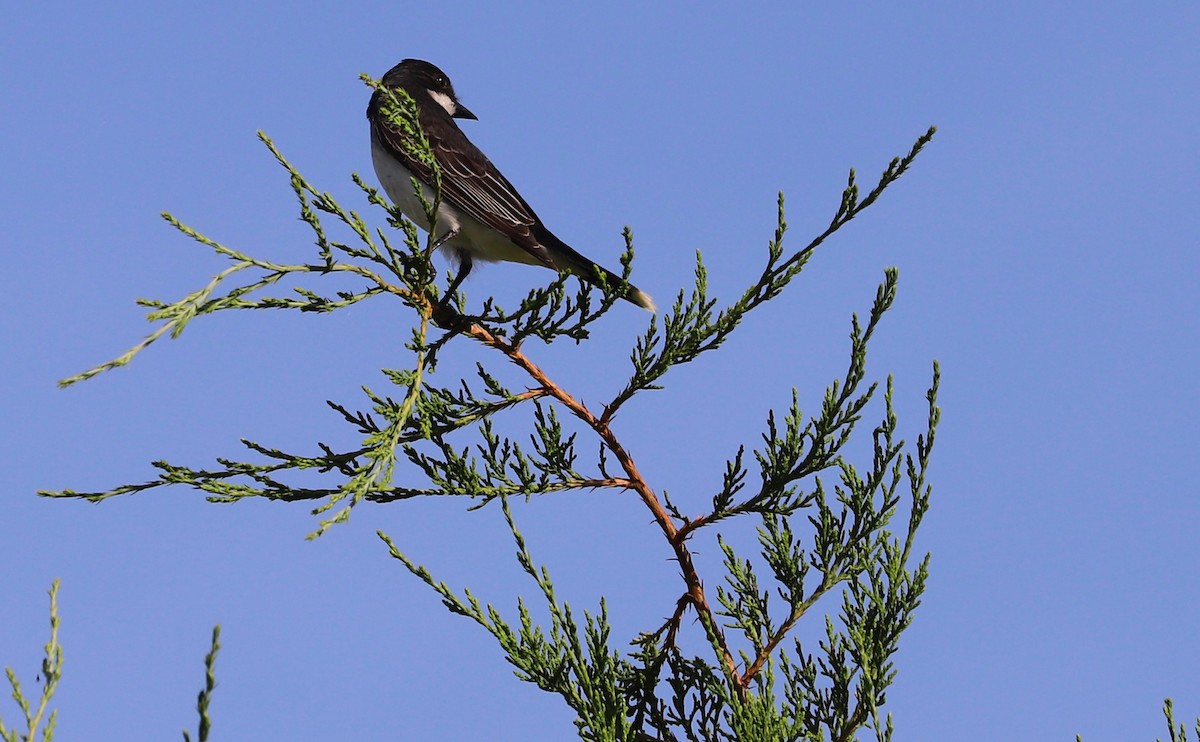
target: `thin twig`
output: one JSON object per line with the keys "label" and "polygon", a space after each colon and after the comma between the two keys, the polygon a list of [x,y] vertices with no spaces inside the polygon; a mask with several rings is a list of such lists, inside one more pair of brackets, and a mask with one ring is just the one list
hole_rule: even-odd
{"label": "thin twig", "polygon": [[538,385],[596,433],[615,457],[628,476],[629,488],[633,489],[649,510],[673,550],[687,589],[686,597],[700,614],[703,622],[713,627],[716,640],[720,648],[727,675],[736,680],[739,676],[737,664],[707,599],[702,582],[686,544],[677,538],[678,528],[657,496],[640,472],[630,453],[622,444],[610,427],[607,420],[599,417],[556,383],[518,347],[497,336],[481,324],[475,323],[462,330],[465,334],[490,347],[500,351],[512,362],[526,372]]}

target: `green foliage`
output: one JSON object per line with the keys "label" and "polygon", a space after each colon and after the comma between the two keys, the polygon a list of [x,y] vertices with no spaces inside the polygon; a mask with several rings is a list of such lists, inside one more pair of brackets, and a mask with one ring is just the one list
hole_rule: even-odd
{"label": "green foliage", "polygon": [[[1187,742],[1188,738],[1186,726],[1181,723],[1177,726],[1175,721],[1173,703],[1173,699],[1167,698],[1164,702],[1164,715],[1167,723],[1169,735],[1169,742]],[[1200,716],[1195,720],[1195,733],[1197,742],[1200,742]]]}
{"label": "green foliage", "polygon": [[[63,652],[58,640],[59,619],[57,597],[60,581],[56,579],[50,589],[50,614],[51,636],[44,650],[45,654],[39,679],[42,683],[42,692],[36,709],[32,708],[13,670],[7,666],[5,670],[12,689],[12,696],[24,716],[26,729],[23,733],[15,728],[8,729],[0,718],[0,739],[4,742],[32,742],[37,739],[37,733],[43,717],[62,677]],[[206,670],[206,687],[199,695],[197,707],[200,716],[198,742],[206,742],[211,725],[208,715],[209,702],[215,686],[215,661],[219,645],[220,626],[215,626],[213,633],[211,650],[205,658]],[[41,736],[42,742],[52,742],[58,714],[56,710],[51,712]],[[191,742],[190,733],[183,731],[185,742]]]}
{"label": "green foliage", "polygon": [[[923,428],[911,449],[899,437],[890,376],[882,388],[867,379],[867,348],[896,295],[897,270],[886,270],[865,322],[852,318],[847,369],[829,384],[817,413],[806,416],[794,389],[786,413],[770,412],[751,467],[744,446],[731,456],[706,512],[690,517],[646,479],[612,425],[615,415],[641,392],[663,388],[668,372],[720,347],[751,312],[782,293],[821,244],[875,202],[909,167],[934,134],[932,127],[861,197],[853,169],[830,224],[800,249],[788,252],[783,194],[764,266],[735,301],[725,307],[709,295],[706,267],[697,253],[693,288],[679,292],[670,309],[653,319],[632,348],[630,377],[599,408],[587,405],[539,366],[525,340],[581,342],[621,296],[621,286],[592,287],[563,275],[507,310],[488,298],[470,314],[465,295],[442,296],[430,255],[432,244],[356,175],[353,182],[403,237],[399,242],[309,183],[260,132],[260,136],[286,172],[317,249],[313,262],[281,265],[218,243],[165,214],[170,225],[233,263],[202,288],[175,302],[142,301],[160,327],[124,355],[61,382],[69,385],[125,364],[162,335],[178,337],[192,319],[226,310],[257,309],[332,312],[364,300],[390,295],[414,314],[406,365],[383,372],[390,387],[381,392],[364,387],[361,407],[328,401],[335,414],[355,431],[359,444],[338,450],[322,441],[302,454],[243,440],[254,460],[223,458],[207,470],[156,461],[157,479],[95,492],[43,492],[44,496],[102,499],[177,484],[191,486],[218,503],[251,497],[316,502],[317,536],[365,501],[387,502],[425,496],[462,496],[474,509],[498,501],[516,545],[517,563],[536,585],[550,617],[545,627],[519,599],[514,620],[467,590],[458,595],[380,532],[392,556],[439,595],[448,611],[469,618],[494,636],[519,678],[560,696],[574,710],[579,737],[589,740],[849,740],[866,727],[880,740],[891,739],[891,720],[879,712],[897,672],[891,661],[924,591],[929,556],[914,553],[914,538],[929,504],[928,468],[938,422],[936,363]],[[629,492],[647,508],[681,572],[680,593],[664,597],[668,621],[629,639],[631,650],[614,638],[604,601],[581,620],[555,592],[548,568],[537,565],[515,522],[512,497],[599,488]],[[724,553],[724,577],[711,600],[696,564],[689,541],[710,533]],[[437,375],[438,356],[449,343],[473,345],[480,355],[473,374],[444,381]],[[264,295],[282,281],[336,275],[358,282],[354,290],[323,293],[299,286],[286,296]],[[757,524],[759,554],[743,555],[715,529],[735,517]],[[854,464],[846,450],[858,425],[867,414],[877,414],[869,462]],[[427,149],[410,100],[393,94],[386,102],[386,115],[412,128],[412,146]],[[814,644],[798,639],[796,628],[822,600],[841,609],[823,615],[824,637]],[[498,412],[528,410],[530,428],[521,438],[508,437],[494,422]],[[689,626],[696,626],[709,656],[686,656],[678,636]],[[522,391],[512,390],[498,379],[500,366],[515,367],[526,377]],[[633,262],[632,234],[626,229],[621,281],[628,282]],[[200,706],[206,714],[217,635]],[[425,210],[432,224],[439,193]]]}
{"label": "green foliage", "polygon": [[[548,639],[522,603],[518,606],[520,630],[515,632],[490,605],[485,611],[467,590],[465,602],[423,568],[407,558],[383,532],[379,533],[393,556],[403,562],[410,571],[440,594],[451,612],[472,618],[496,638],[518,670],[518,677],[560,695],[578,714],[576,725],[583,740],[655,740],[640,730],[647,724],[647,708],[639,702],[653,697],[653,686],[642,682],[658,676],[643,672],[665,656],[640,650],[628,659],[610,650],[606,607],[602,600],[598,617],[586,613],[582,633],[568,606],[557,601],[547,568],[536,568],[504,497],[500,504],[517,546],[517,558],[524,571],[537,583],[551,610],[551,631]],[[675,654],[667,658],[671,672],[664,682],[673,690],[674,705],[654,708],[659,727],[676,726],[690,731],[686,739],[730,739],[721,724],[726,707],[721,682],[708,663],[698,658],[690,660]],[[800,716],[794,689],[811,689],[815,673],[797,677],[783,654],[779,663],[788,679],[781,713],[775,709],[774,680],[757,683],[762,692],[729,709],[740,739],[823,739],[819,729],[830,720]],[[26,732],[10,729],[0,719],[0,739],[4,742],[33,742],[61,676],[62,650],[57,639],[59,624],[57,597],[60,581],[54,580],[50,592],[51,637],[45,648],[41,677],[43,688],[37,709],[32,709],[12,669],[5,668],[15,699],[25,718]],[[214,627],[210,650],[205,656],[206,682],[196,701],[199,715],[198,742],[207,742],[211,726],[208,710],[215,685],[215,662],[219,649],[220,625]],[[1163,709],[1169,732],[1168,742],[1188,742],[1187,728],[1175,722],[1173,700],[1166,698]],[[52,742],[58,711],[52,711],[42,732],[41,742]],[[1200,742],[1200,717],[1195,722],[1196,739]],[[634,643],[643,648],[648,637],[644,636]],[[890,719],[882,737],[891,737]],[[689,705],[678,702],[689,696],[695,701]],[[184,741],[191,742],[190,732],[183,731]]]}
{"label": "green foliage", "polygon": [[[12,691],[12,697],[20,709],[25,723],[25,731],[7,727],[0,718],[0,739],[4,742],[32,742],[38,738],[38,731],[61,677],[62,672],[63,652],[58,640],[59,619],[57,597],[60,582],[56,578],[50,589],[50,638],[44,649],[44,657],[39,678],[43,689],[34,708],[26,696],[14,671],[9,666],[4,669]],[[50,712],[40,738],[44,742],[52,742],[57,720],[57,709]]]}
{"label": "green foliage", "polygon": [[[1167,697],[1164,701],[1163,713],[1167,724],[1169,734],[1167,742],[1188,742],[1188,735],[1186,726],[1181,723],[1177,726],[1175,721],[1173,699]],[[1195,720],[1195,739],[1200,742],[1200,716]],[[1082,735],[1076,735],[1077,742],[1082,742]],[[1163,742],[1160,739],[1156,742]]]}
{"label": "green foliage", "polygon": [[[216,625],[213,630],[210,650],[205,657],[205,686],[198,695],[197,704],[197,711],[199,715],[197,738],[198,742],[206,742],[211,728],[211,720],[209,716],[209,705],[216,686],[215,671],[215,662],[220,646],[220,626]],[[184,742],[191,742],[192,738],[188,731],[184,729],[183,734]]]}

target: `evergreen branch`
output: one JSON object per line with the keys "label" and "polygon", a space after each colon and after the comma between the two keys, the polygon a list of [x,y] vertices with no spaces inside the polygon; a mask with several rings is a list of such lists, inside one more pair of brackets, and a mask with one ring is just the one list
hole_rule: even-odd
{"label": "evergreen branch", "polygon": [[[198,742],[206,742],[211,728],[211,720],[209,716],[209,707],[212,695],[216,688],[215,671],[215,663],[219,648],[220,626],[216,625],[213,630],[210,650],[205,657],[205,686],[198,695],[197,704],[197,710],[199,714]],[[183,734],[185,742],[191,742],[191,737],[188,731],[184,729]]]}
{"label": "evergreen branch", "polygon": [[671,517],[640,472],[632,456],[615,435],[608,422],[610,416],[607,410],[603,418],[598,417],[582,403],[549,378],[520,348],[495,335],[477,322],[463,332],[486,346],[499,351],[531,377],[535,383],[596,433],[624,470],[632,488],[647,507],[672,548],[686,585],[688,594],[702,622],[710,633],[726,674],[733,678],[737,675],[736,663],[721,632],[718,627],[690,552],[682,541],[677,539],[678,529]]}
{"label": "evergreen branch", "polygon": [[[63,651],[58,639],[59,621],[57,597],[60,581],[55,578],[50,589],[50,638],[45,646],[40,675],[42,687],[36,708],[32,707],[21,686],[15,672],[8,666],[4,670],[12,690],[12,697],[20,709],[25,720],[25,731],[7,727],[0,718],[0,739],[4,742],[32,742],[37,737],[37,733],[62,676]],[[42,742],[51,742],[56,728],[57,710],[51,711],[42,732]]]}
{"label": "evergreen branch", "polygon": [[[300,207],[301,217],[315,232],[319,259],[317,263],[282,264],[257,258],[212,239],[183,223],[170,213],[163,212],[161,216],[176,230],[233,262],[231,266],[219,272],[203,287],[172,303],[142,299],[137,303],[154,309],[146,316],[149,322],[165,322],[143,340],[118,357],[60,381],[59,386],[66,387],[127,364],[139,353],[168,333],[172,339],[178,338],[193,318],[230,309],[293,309],[312,312],[326,312],[345,307],[376,295],[387,293],[413,304],[419,304],[417,298],[429,277],[428,258],[415,246],[415,236],[406,253],[387,246],[386,253],[376,245],[371,231],[358,215],[341,207],[330,194],[318,192],[285,158],[261,130],[258,137],[287,172]],[[347,273],[366,279],[370,285],[359,292],[339,292],[337,300],[303,289],[295,289],[302,299],[267,297],[250,300],[244,297],[276,283],[286,277],[306,273],[326,274]],[[328,239],[314,208],[334,216],[352,230],[365,247],[355,248]],[[351,258],[368,260],[387,269],[403,281],[401,285],[393,284],[371,269],[356,263],[336,260],[333,253],[335,249]],[[214,295],[230,277],[252,268],[262,272],[258,278],[230,289],[223,295]]]}
{"label": "evergreen branch", "polygon": [[517,562],[539,587],[551,617],[549,637],[540,627],[534,627],[532,616],[522,600],[518,599],[519,630],[514,629],[490,603],[485,610],[468,590],[461,598],[443,582],[435,580],[427,569],[415,563],[400,551],[386,534],[379,532],[380,538],[388,545],[390,554],[399,560],[417,577],[434,589],[451,612],[471,618],[496,638],[521,679],[561,696],[578,715],[575,723],[583,739],[614,740],[628,739],[629,725],[625,711],[625,698],[615,679],[629,675],[630,664],[608,649],[609,626],[606,607],[602,599],[598,616],[585,614],[585,625],[581,628],[568,605],[558,600],[547,568],[537,567],[514,520],[506,498],[501,499],[501,508],[517,548]]}
{"label": "evergreen branch", "polygon": [[[1170,742],[1187,742],[1187,731],[1186,726],[1181,722],[1177,728],[1175,725],[1173,699],[1167,697],[1164,701],[1163,713],[1168,727]],[[1200,741],[1200,717],[1198,717],[1195,723],[1196,740]]]}
{"label": "evergreen branch", "polygon": [[[358,265],[346,263],[335,263],[331,265],[297,264],[279,264],[254,258],[216,242],[180,222],[172,215],[164,213],[163,218],[181,232],[235,261],[233,265],[215,275],[207,285],[175,302],[169,304],[155,300],[139,300],[140,304],[155,308],[147,316],[148,321],[166,321],[158,329],[120,356],[90,369],[60,381],[59,386],[64,388],[112,369],[126,365],[140,352],[169,332],[172,339],[178,338],[193,318],[230,309],[299,309],[303,311],[329,311],[346,306],[381,293],[390,293],[406,299],[411,297],[410,290],[390,284],[374,273]],[[311,272],[323,273],[344,272],[356,274],[375,282],[375,286],[358,293],[343,294],[340,300],[334,300],[297,289],[305,301],[267,297],[253,301],[242,299],[245,295],[271,285],[288,275]],[[228,277],[252,267],[266,272],[261,279],[231,289],[223,296],[212,296]]]}
{"label": "evergreen branch", "polygon": [[371,449],[364,454],[369,462],[357,467],[353,476],[315,510],[314,515],[327,512],[344,499],[349,501],[330,517],[320,521],[317,529],[308,535],[308,539],[318,538],[331,526],[345,521],[354,507],[370,494],[389,486],[394,474],[397,448],[410,421],[423,396],[423,376],[430,359],[429,351],[425,341],[434,307],[424,293],[418,295],[420,323],[409,346],[416,355],[414,371],[396,375],[395,380],[407,386],[403,402],[391,408],[380,405],[377,409],[389,423],[383,430],[367,434],[363,447]]}
{"label": "evergreen branch", "polygon": [[934,360],[931,386],[927,392],[928,412],[926,432],[917,439],[917,455],[915,459],[910,455],[906,457],[907,474],[913,506],[911,511],[907,537],[900,558],[906,563],[912,551],[913,541],[918,527],[924,515],[928,511],[932,488],[927,484],[926,476],[935,439],[936,428],[940,422],[941,411],[936,402],[940,386],[940,364]]}
{"label": "evergreen branch", "polygon": [[[900,481],[900,463],[893,452],[898,450],[891,440],[895,425],[890,378],[885,398],[888,403],[884,421],[877,430],[875,465],[872,476],[860,481],[849,466],[844,465],[844,481],[850,490],[841,498],[855,516],[848,530],[842,521],[831,519],[826,509],[818,521],[818,551],[824,555],[812,563],[822,571],[821,583],[806,597],[803,591],[804,569],[788,574],[786,565],[808,565],[801,549],[793,541],[785,520],[766,516],[760,535],[766,556],[792,605],[791,614],[777,627],[742,675],[742,683],[748,683],[768,665],[775,650],[808,609],[834,585],[845,582],[849,587],[843,598],[842,620],[849,630],[845,640],[835,637],[830,623],[830,673],[845,689],[857,674],[856,706],[835,739],[849,739],[869,715],[878,731],[885,729],[877,711],[895,674],[889,658],[897,651],[899,635],[910,624],[928,576],[928,554],[911,573],[907,567],[915,534],[928,507],[930,488],[925,482],[925,474],[940,413],[936,405],[939,372],[935,363],[933,383],[927,395],[930,407],[927,432],[919,439],[917,464],[909,457],[907,472],[911,493],[910,513],[903,545],[884,530],[899,500],[894,493]],[[858,672],[849,671],[841,655],[848,651]],[[872,504],[873,492],[882,491],[882,501],[877,507]],[[805,682],[802,676],[793,676],[792,681]],[[892,475],[885,483],[884,473]]]}
{"label": "evergreen branch", "polygon": [[774,238],[768,245],[768,259],[757,281],[747,289],[739,300],[714,315],[716,301],[707,297],[707,271],[697,253],[696,287],[686,302],[682,290],[671,310],[664,314],[662,333],[654,322],[639,341],[632,356],[634,372],[630,382],[606,407],[606,419],[611,416],[638,391],[657,388],[658,380],[673,367],[693,361],[702,354],[719,347],[740,324],[746,314],[779,294],[802,270],[814,251],[827,239],[875,202],[885,189],[903,175],[936,132],[936,127],[932,127],[919,137],[907,155],[893,159],[867,197],[859,201],[855,173],[852,169],[837,213],[829,226],[806,246],[785,259],[783,241],[787,229],[782,192],[778,199],[777,227]]}
{"label": "evergreen branch", "polygon": [[[280,481],[276,475],[291,471],[315,470],[322,473],[334,471],[352,478],[361,474],[360,458],[368,455],[378,446],[370,441],[400,430],[401,426],[380,427],[373,416],[362,412],[352,413],[343,406],[329,403],[345,419],[353,423],[367,439],[368,445],[344,452],[336,452],[321,443],[322,455],[312,456],[289,453],[245,439],[241,441],[244,446],[272,461],[265,465],[219,458],[220,469],[196,469],[158,460],[151,464],[163,472],[155,479],[138,484],[128,484],[104,491],[82,492],[70,489],[59,491],[39,490],[37,494],[47,497],[88,499],[93,502],[161,487],[183,484],[207,492],[211,502],[232,502],[250,497],[264,497],[271,500],[293,502],[344,497],[344,486],[328,488],[301,487]],[[394,441],[430,475],[450,464],[414,452],[409,445],[424,440],[430,440],[441,447],[444,455],[453,450],[446,447],[444,436],[469,424],[483,422],[498,411],[544,396],[544,390],[527,390],[496,402],[465,405],[455,413],[460,416],[435,417],[440,423],[422,430],[431,414],[429,396],[446,394],[445,390],[425,388],[426,397],[419,415],[411,415],[406,427]],[[382,503],[424,496],[462,495],[487,501],[502,496],[529,493],[528,483],[513,482],[500,486],[418,488],[403,486],[389,486],[377,482],[361,493],[361,499]],[[553,447],[554,451],[544,451],[537,466],[549,471],[558,471],[566,477],[558,481],[541,479],[538,490],[545,493],[581,489],[630,488],[630,480],[614,476],[587,477],[562,469],[553,428],[546,428],[544,441],[535,440],[535,449]],[[403,416],[402,406],[392,403],[387,414]],[[259,487],[232,481],[241,477],[251,478]],[[436,476],[435,480],[446,486],[447,481]],[[557,460],[545,459],[547,453]]]}
{"label": "evergreen branch", "polygon": [[[728,463],[724,486],[714,499],[712,512],[692,519],[681,527],[676,537],[683,542],[697,530],[726,518],[749,512],[771,512],[788,513],[811,502],[816,493],[799,494],[791,487],[793,483],[839,464],[841,449],[849,439],[862,411],[876,391],[872,384],[863,395],[854,396],[865,377],[867,347],[881,318],[891,307],[895,298],[898,272],[889,267],[878,290],[866,329],[862,329],[855,315],[851,335],[851,359],[846,374],[827,388],[820,418],[812,418],[805,426],[795,390],[782,435],[778,430],[774,412],[770,413],[767,421],[768,433],[764,435],[765,451],[754,453],[762,471],[762,482],[757,493],[734,505],[734,497],[741,488],[746,473],[741,463],[744,450],[741,446],[733,461]],[[891,447],[888,459],[896,455],[900,449]]]}
{"label": "evergreen branch", "polygon": [[[657,388],[668,371],[722,345],[749,312],[778,295],[803,268],[816,247],[869,206],[905,171],[935,130],[930,129],[905,157],[893,159],[874,189],[860,200],[853,169],[837,213],[825,231],[800,250],[786,256],[783,195],[779,196],[777,224],[762,272],[735,303],[722,308],[707,294],[707,270],[697,254],[695,289],[679,293],[672,310],[652,319],[631,354],[632,378],[598,414],[552,379],[522,348],[526,338],[585,340],[589,325],[611,309],[631,274],[632,233],[626,228],[621,286],[600,285],[599,301],[585,281],[572,296],[563,276],[529,294],[511,313],[487,298],[479,315],[466,315],[464,294],[438,297],[431,263],[442,177],[433,159],[434,191],[412,183],[431,227],[422,248],[415,226],[356,175],[353,181],[405,236],[403,249],[305,180],[261,132],[260,138],[287,172],[303,220],[313,232],[317,261],[290,265],[261,260],[210,239],[166,215],[178,230],[234,262],[205,287],[172,304],[144,301],[163,326],[124,356],[63,382],[72,383],[125,363],[168,331],[177,338],[191,318],[232,308],[330,312],[384,293],[397,297],[419,316],[406,347],[415,357],[408,369],[384,370],[397,398],[363,388],[371,407],[357,411],[331,401],[327,405],[363,437],[357,448],[340,452],[320,442],[321,455],[298,455],[242,440],[264,464],[220,459],[209,472],[157,462],[158,479],[99,493],[41,493],[97,499],[172,484],[186,484],[223,503],[254,496],[287,501],[320,500],[318,534],[346,518],[359,501],[387,502],[421,496],[471,496],[482,507],[496,498],[515,543],[518,565],[536,582],[550,617],[548,629],[538,625],[521,599],[514,624],[466,590],[457,593],[407,557],[380,531],[390,553],[437,593],[448,610],[475,621],[496,638],[520,678],[561,696],[577,714],[576,725],[584,739],[690,739],[848,739],[869,722],[879,735],[890,734],[878,711],[895,673],[891,660],[924,590],[929,557],[910,570],[915,533],[930,502],[926,473],[938,418],[936,363],[926,433],[918,437],[915,455],[902,456],[888,378],[884,419],[875,429],[873,463],[860,473],[841,454],[878,386],[866,383],[866,351],[875,329],[895,298],[896,271],[888,269],[865,326],[853,317],[849,368],[827,388],[820,413],[805,419],[794,389],[790,409],[779,421],[771,411],[762,447],[753,451],[761,481],[751,487],[742,446],[728,463],[710,512],[692,519],[652,488],[610,425],[620,408],[639,391]],[[661,628],[639,636],[629,659],[610,649],[606,604],[580,622],[556,594],[547,569],[536,565],[511,513],[509,497],[595,488],[631,489],[651,513],[677,561],[685,588]],[[711,606],[688,545],[691,534],[722,519],[754,513],[762,519],[758,540],[768,570],[756,569],[718,535],[727,575]],[[505,357],[533,381],[529,389],[513,393],[479,364],[477,382],[438,387],[431,383],[440,350],[457,337],[469,338]],[[838,628],[828,615],[819,657],[795,643],[795,663],[780,647],[816,602],[837,589],[843,596]],[[290,275],[342,272],[367,280],[357,291],[330,293],[294,288],[295,296],[267,297],[260,293]],[[400,129],[410,128],[414,156],[432,158],[410,97],[364,79],[385,95],[385,115]],[[598,475],[580,472],[575,438],[559,419],[559,405],[599,439]],[[716,663],[681,656],[677,638],[689,607],[694,609]],[[493,416],[532,401],[530,437],[512,440],[495,432]],[[911,500],[906,535],[896,539],[886,530],[900,502],[899,486],[906,477]],[[304,469],[336,476],[336,487],[297,487],[283,480]],[[429,486],[395,483],[401,455]],[[790,518],[803,509],[815,532],[810,542],[796,536]],[[202,740],[217,645],[215,632],[206,691],[200,696]],[[339,243],[321,220],[330,215],[357,239]],[[254,277],[220,294],[224,281],[244,269]],[[476,427],[480,442],[463,446],[458,431]],[[776,671],[783,674],[783,699],[777,699]],[[779,585],[774,591],[762,583],[768,573]],[[430,325],[445,332],[431,343]],[[748,649],[735,648],[724,629]],[[658,697],[663,681],[672,695]]]}

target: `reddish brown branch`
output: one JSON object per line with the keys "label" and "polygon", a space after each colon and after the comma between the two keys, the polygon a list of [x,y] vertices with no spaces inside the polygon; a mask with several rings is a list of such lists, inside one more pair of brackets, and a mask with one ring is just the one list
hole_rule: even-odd
{"label": "reddish brown branch", "polygon": [[837,742],[847,742],[854,739],[854,734],[857,729],[866,723],[868,712],[866,707],[860,700],[856,705],[854,710],[848,718],[842,734],[837,738]]}
{"label": "reddish brown branch", "polygon": [[661,645],[661,652],[656,663],[656,667],[661,665],[665,658],[668,650],[676,647],[676,638],[685,612],[692,601],[691,593],[684,593],[677,601],[671,617],[656,631],[651,635],[653,639],[663,638]]}
{"label": "reddish brown branch", "polygon": [[690,593],[686,593],[681,596],[677,602],[675,611],[665,626],[666,632],[662,647],[664,651],[669,649],[675,646],[676,637],[682,621],[682,617],[688,606],[692,601],[692,597]]}
{"label": "reddish brown branch", "polygon": [[674,538],[681,546],[693,532],[701,527],[707,525],[714,520],[713,514],[707,514],[688,521],[679,528]]}
{"label": "reddish brown branch", "polygon": [[738,681],[742,688],[748,688],[752,681],[765,665],[776,648],[799,619],[803,612],[797,612],[792,615],[773,635],[743,673],[739,676]]}
{"label": "reddish brown branch", "polygon": [[741,676],[739,682],[743,688],[748,688],[753,679],[762,669],[774,651],[790,631],[811,606],[826,593],[829,587],[825,579],[799,606],[794,609],[789,617],[773,634]]}
{"label": "reddish brown branch", "polygon": [[702,616],[703,622],[713,627],[728,677],[739,679],[736,663],[705,594],[703,585],[686,544],[678,537],[679,529],[639,470],[631,455],[624,447],[612,431],[607,417],[598,417],[582,403],[554,382],[516,346],[499,337],[480,324],[474,323],[462,331],[480,342],[503,353],[512,362],[526,372],[546,394],[557,400],[598,435],[620,464],[628,477],[630,489],[634,490],[649,510],[672,548],[686,586],[686,602],[681,598],[671,622],[670,636],[673,640],[687,602],[691,603]]}

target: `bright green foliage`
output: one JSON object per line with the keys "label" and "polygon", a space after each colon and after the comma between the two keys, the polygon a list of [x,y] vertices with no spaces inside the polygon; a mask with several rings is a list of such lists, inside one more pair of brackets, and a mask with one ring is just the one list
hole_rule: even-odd
{"label": "bright green foliage", "polygon": [[[1189,739],[1187,729],[1185,724],[1181,723],[1177,726],[1175,721],[1173,699],[1167,697],[1164,701],[1163,713],[1168,727],[1169,736],[1166,742],[1188,742]],[[1200,742],[1200,716],[1195,720],[1195,739]],[[1082,736],[1078,735],[1076,737],[1077,742],[1082,742]],[[1156,742],[1162,742],[1161,739]]]}
{"label": "bright green foliage", "polygon": [[[33,709],[26,698],[14,671],[6,667],[6,674],[12,688],[12,696],[21,710],[25,720],[25,731],[7,728],[0,719],[0,739],[4,742],[33,742],[38,739],[37,732],[43,717],[62,677],[63,650],[58,642],[59,619],[57,597],[60,581],[54,580],[50,590],[50,613],[51,637],[45,648],[45,653],[39,678],[42,683],[42,691],[37,708]],[[206,672],[206,685],[199,695],[197,706],[200,718],[197,742],[207,742],[211,724],[208,714],[208,706],[215,687],[215,661],[219,645],[220,626],[216,626],[213,633],[211,650],[205,658]],[[50,713],[40,739],[44,742],[52,742],[58,714],[56,709]],[[192,742],[189,733],[185,730],[183,734],[185,742]]]}
{"label": "bright green foliage", "polygon": [[[1169,734],[1169,742],[1188,742],[1188,738],[1186,726],[1181,723],[1177,726],[1175,721],[1173,703],[1173,699],[1167,698],[1164,702],[1164,715],[1167,723]],[[1200,742],[1200,716],[1195,720],[1195,739]]]}
{"label": "bright green foliage", "polygon": [[[50,589],[50,638],[44,649],[44,657],[39,678],[42,684],[42,690],[35,709],[26,697],[15,672],[7,666],[5,672],[12,690],[12,697],[19,707],[24,719],[25,731],[7,727],[0,718],[0,739],[4,742],[33,742],[39,738],[37,733],[62,675],[63,652],[58,640],[59,619],[57,597],[59,581],[55,579]],[[50,712],[40,738],[44,742],[52,742],[57,719],[57,709]]]}

